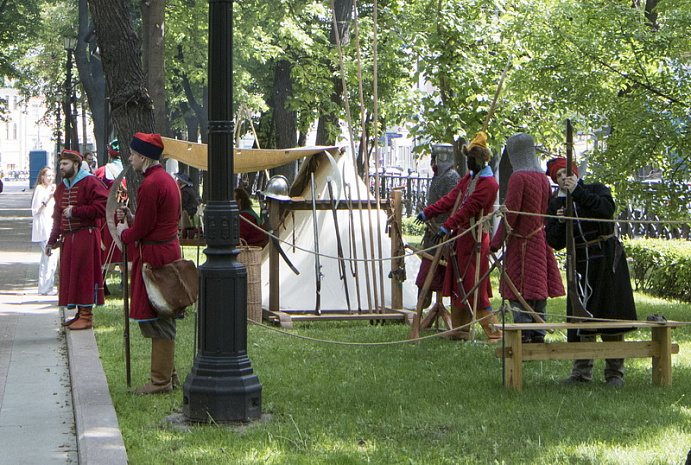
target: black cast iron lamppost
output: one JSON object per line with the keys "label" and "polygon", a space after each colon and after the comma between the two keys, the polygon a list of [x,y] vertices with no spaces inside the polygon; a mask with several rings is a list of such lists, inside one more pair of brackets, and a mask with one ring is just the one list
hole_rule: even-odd
{"label": "black cast iron lamppost", "polygon": [[72,75],[73,53],[77,45],[77,37],[64,37],[63,42],[64,48],[67,52],[66,74],[64,102],[65,120],[65,141],[64,148],[69,150],[71,148],[71,137],[72,133],[71,129],[72,119],[72,113],[71,109],[72,101]]}
{"label": "black cast iron lamppost", "polygon": [[206,262],[198,268],[200,273],[197,351],[192,368],[183,385],[183,412],[188,420],[202,422],[212,420],[216,422],[247,421],[261,417],[261,385],[251,366],[247,351],[247,325],[246,318],[247,276],[245,267],[237,262],[239,238],[239,213],[233,194],[235,183],[233,156],[232,85],[232,0],[209,0],[209,69],[208,73],[209,91],[209,114],[208,155],[210,198],[205,211]]}

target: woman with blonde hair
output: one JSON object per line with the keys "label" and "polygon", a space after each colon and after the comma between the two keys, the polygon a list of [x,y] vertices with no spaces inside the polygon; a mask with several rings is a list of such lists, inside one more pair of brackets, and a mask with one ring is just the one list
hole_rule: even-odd
{"label": "woman with blonde hair", "polygon": [[54,172],[51,168],[46,166],[39,172],[34,189],[31,208],[33,220],[32,227],[32,242],[40,242],[42,254],[39,268],[38,287],[38,293],[41,295],[56,295],[57,293],[54,289],[54,278],[59,254],[53,253],[50,257],[45,254],[45,249],[51,230],[53,222],[52,218],[55,202],[53,198],[56,187],[54,183],[55,176]]}

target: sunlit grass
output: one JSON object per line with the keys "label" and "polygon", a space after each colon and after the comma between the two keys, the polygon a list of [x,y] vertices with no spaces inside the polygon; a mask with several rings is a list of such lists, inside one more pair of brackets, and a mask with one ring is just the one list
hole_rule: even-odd
{"label": "sunlit grass", "polygon": [[[121,306],[114,297],[96,316],[97,340],[131,464],[363,464],[368,463],[385,464],[682,464],[691,445],[691,399],[687,396],[691,378],[691,330],[685,327],[673,330],[673,340],[681,345],[680,354],[673,357],[673,386],[652,387],[650,359],[627,360],[624,389],[608,389],[603,383],[604,360],[596,360],[593,384],[580,387],[564,386],[557,382],[569,374],[570,361],[525,362],[523,392],[517,394],[502,387],[502,365],[490,345],[453,342],[437,338],[414,344],[345,346],[308,341],[255,326],[248,327],[248,354],[262,385],[262,411],[268,417],[240,428],[206,425],[181,429],[165,419],[182,409],[182,392],[153,396],[127,395],[122,338],[123,317]],[[287,333],[334,341],[377,342],[407,340],[409,328],[401,324],[372,325],[367,322],[298,323]],[[636,294],[639,318],[657,312],[673,320],[688,321],[691,306]],[[177,367],[183,381],[193,362],[194,314],[178,324]],[[150,346],[133,323],[131,330],[133,386],[147,382]],[[565,299],[551,299],[547,312],[564,315]],[[628,338],[650,339],[650,331],[635,331]],[[554,333],[547,340],[564,340],[564,333]],[[502,301],[496,297],[493,303],[497,309]]]}

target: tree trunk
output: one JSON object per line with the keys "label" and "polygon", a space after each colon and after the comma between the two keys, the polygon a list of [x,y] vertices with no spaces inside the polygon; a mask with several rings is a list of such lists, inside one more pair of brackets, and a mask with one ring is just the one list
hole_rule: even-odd
{"label": "tree trunk", "polygon": [[[92,55],[96,48],[96,35],[92,33],[94,26],[90,21],[87,0],[79,0],[79,20],[78,35],[79,39],[75,55],[75,60],[77,67],[80,81],[86,97],[92,120],[99,166],[108,162],[107,147],[111,134],[110,114],[107,102],[105,78],[101,61]],[[86,142],[86,133],[84,137]]]}
{"label": "tree trunk", "polygon": [[142,37],[143,68],[147,79],[147,86],[154,104],[154,131],[163,135],[169,135],[168,122],[166,115],[165,70],[165,48],[164,25],[166,0],[147,0],[140,2],[142,19]]}
{"label": "tree trunk", "polygon": [[[140,40],[134,29],[126,0],[89,0],[89,5],[96,27],[98,42],[110,97],[111,109],[115,127],[119,138],[123,165],[129,165],[129,144],[134,133],[141,132],[149,133],[154,132],[154,123],[153,102],[149,94],[141,63]],[[128,176],[128,190],[133,200],[136,196],[136,191],[141,181],[141,176]]]}
{"label": "tree trunk", "polygon": [[[352,11],[353,7],[352,0],[335,0],[334,5],[334,11],[336,18],[336,22],[339,26],[338,33],[343,46],[349,41],[349,30],[352,19]],[[318,122],[316,140],[316,145],[331,145],[334,141],[334,134],[340,127],[338,123],[339,115],[330,113],[322,113]],[[331,100],[334,104],[335,109],[343,107],[343,87],[342,83],[341,72],[336,70],[332,63],[329,66],[332,73],[333,90],[331,96]],[[331,27],[330,42],[334,49],[337,47],[337,40],[336,31]]]}
{"label": "tree trunk", "polygon": [[[297,146],[296,112],[287,108],[287,101],[293,94],[291,74],[292,66],[288,60],[281,60],[276,63],[274,70],[274,82],[270,101],[273,111],[273,122],[275,138],[275,148],[291,148]],[[294,180],[297,173],[297,162],[292,162],[285,165],[272,169],[272,174],[282,174],[291,182]]]}

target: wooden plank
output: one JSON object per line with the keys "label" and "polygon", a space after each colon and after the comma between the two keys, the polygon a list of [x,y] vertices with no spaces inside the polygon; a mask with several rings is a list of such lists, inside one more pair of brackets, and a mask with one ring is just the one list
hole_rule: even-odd
{"label": "wooden plank", "polygon": [[280,327],[286,329],[290,329],[294,328],[291,316],[283,312],[278,311],[274,311],[263,308],[263,320],[267,320],[275,322],[278,322]]}
{"label": "wooden plank", "polygon": [[[285,206],[289,210],[301,211],[304,210],[312,210],[312,200],[306,200],[300,197],[292,197],[291,200],[282,201],[282,206]],[[354,210],[360,206],[366,209],[368,205],[373,208],[376,208],[377,204],[377,200],[363,200],[353,199],[351,203]],[[315,200],[315,205],[317,210],[331,210],[332,208],[330,200],[320,199]],[[385,200],[381,200],[379,204],[380,208],[387,210],[390,210],[391,206],[391,201],[387,199]],[[349,210],[348,203],[341,198],[336,208],[339,210]]]}
{"label": "wooden plank", "polygon": [[671,343],[671,328],[667,327],[661,328],[652,328],[652,338],[660,347],[660,351],[657,355],[653,357],[652,364],[652,380],[654,385],[665,386],[670,386],[672,383],[672,373],[671,354],[676,354],[679,352],[678,345]]}
{"label": "wooden plank", "polygon": [[[393,191],[393,199],[394,211],[393,213],[394,223],[390,230],[391,257],[402,256],[405,252],[404,248],[402,245],[401,230],[398,226],[402,225],[402,212],[403,204],[402,199],[403,193],[400,191]],[[400,275],[396,273],[391,273],[391,307],[395,309],[403,309],[403,282],[398,279]],[[403,258],[396,258],[391,260],[391,270],[397,270],[401,269],[405,271],[405,263]]]}
{"label": "wooden plank", "polygon": [[686,322],[668,321],[663,322],[643,321],[619,321],[599,322],[557,323],[508,323],[503,326],[504,331],[531,329],[564,329],[585,329],[608,328],[644,328],[667,327],[679,327],[691,324]]}
{"label": "wooden plank", "polygon": [[[680,351],[678,344],[672,344],[667,351],[658,341],[627,341],[623,342],[612,342],[538,343],[522,344],[522,357],[523,361],[540,360],[562,360],[585,359],[618,358],[655,358],[664,357],[666,352],[670,354],[676,354]],[[515,352],[507,350],[514,348],[506,347],[502,352],[502,348],[498,348],[494,351],[497,357],[515,358]]]}
{"label": "wooden plank", "polygon": [[300,320],[301,321],[335,321],[358,320],[406,320],[406,315],[399,313],[388,313],[376,314],[372,313],[364,314],[351,314],[345,313],[333,314],[325,314],[323,311],[321,315],[311,314],[287,314],[292,321]]}
{"label": "wooden plank", "polygon": [[280,305],[280,283],[279,260],[279,253],[272,241],[269,241],[269,309],[273,312],[278,312]]}

